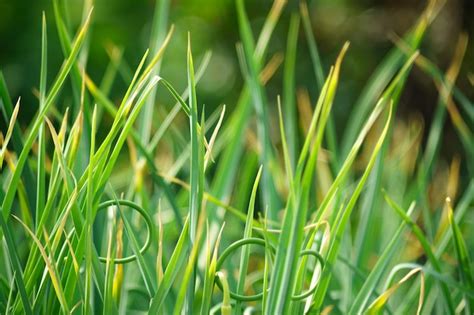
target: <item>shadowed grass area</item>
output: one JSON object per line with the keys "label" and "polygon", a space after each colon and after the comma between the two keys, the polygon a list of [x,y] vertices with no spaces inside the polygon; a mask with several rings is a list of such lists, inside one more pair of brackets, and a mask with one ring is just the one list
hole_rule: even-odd
{"label": "shadowed grass area", "polygon": [[[4,77],[0,71],[0,104],[5,127],[0,134],[0,312],[7,314],[120,314],[139,313],[162,314],[413,314],[472,314],[474,306],[473,243],[474,168],[473,103],[455,81],[461,72],[468,41],[467,34],[460,35],[446,74],[424,54],[422,43],[433,21],[443,9],[443,1],[429,1],[411,28],[400,38],[393,36],[393,47],[375,70],[357,99],[351,101],[349,118],[343,133],[337,132],[335,110],[342,85],[352,79],[344,73],[346,56],[351,54],[350,42],[344,43],[325,72],[306,2],[290,15],[284,51],[268,54],[275,32],[287,8],[284,0],[275,0],[258,31],[249,18],[244,0],[234,1],[240,40],[235,46],[243,80],[240,95],[231,104],[206,106],[200,99],[199,87],[214,59],[211,51],[196,59],[193,54],[194,32],[190,29],[182,62],[175,71],[185,71],[186,85],[182,89],[162,72],[178,29],[169,22],[170,0],[157,1],[153,15],[148,48],[139,60],[126,61],[119,47],[110,48],[109,63],[101,80],[96,79],[89,62],[94,16],[93,1],[84,1],[80,28],[72,29],[65,1],[53,0],[54,18],[43,14],[37,104],[11,100]],[[404,119],[396,113],[414,68],[425,75],[427,84],[434,84],[439,93],[432,122],[420,118]],[[49,73],[48,60],[52,35],[48,33],[47,23],[55,24],[64,61],[56,73]],[[443,159],[443,127],[450,119],[459,148],[451,162]],[[307,49],[313,66],[303,75],[298,70],[298,50]],[[19,125],[18,116],[26,105],[37,109],[28,126]],[[281,91],[274,100],[267,83],[281,78]],[[297,85],[297,77],[311,76],[311,91]],[[118,100],[110,90],[119,82],[126,83]],[[163,104],[157,96],[165,96],[172,104]]]}

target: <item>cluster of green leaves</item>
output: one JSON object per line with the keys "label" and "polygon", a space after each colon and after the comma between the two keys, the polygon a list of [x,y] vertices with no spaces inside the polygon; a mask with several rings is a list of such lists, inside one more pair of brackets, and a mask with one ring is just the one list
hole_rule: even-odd
{"label": "cluster of green leaves", "polygon": [[[54,0],[54,19],[65,60],[51,86],[47,87],[48,44],[44,14],[37,115],[23,131],[16,121],[21,101],[14,107],[4,79],[0,73],[0,104],[8,129],[1,132],[0,219],[0,312],[9,314],[102,313],[148,312],[152,314],[211,313],[234,314],[248,313],[283,314],[329,313],[342,314],[378,313],[469,314],[474,310],[474,278],[470,257],[473,251],[469,212],[473,206],[474,117],[473,104],[455,85],[468,39],[462,35],[446,75],[417,51],[429,26],[442,6],[431,0],[416,23],[382,61],[355,102],[343,136],[337,137],[332,112],[346,52],[350,54],[349,43],[344,44],[333,66],[325,73],[315,40],[307,6],[303,3],[291,17],[283,68],[283,95],[271,103],[264,87],[282,61],[280,56],[267,57],[267,48],[286,2],[275,0],[256,40],[242,0],[235,0],[241,41],[236,47],[245,83],[229,117],[224,122],[225,106],[207,117],[195,89],[212,58],[207,52],[195,73],[190,34],[187,52],[187,89],[181,94],[160,74],[160,64],[175,28],[168,25],[169,0],[157,1],[149,45],[134,74],[129,76],[120,50],[110,54],[111,60],[101,82],[97,84],[87,73],[89,24],[93,18],[92,1],[85,1],[82,25],[73,38],[63,0]],[[417,120],[405,127],[394,115],[410,71],[415,65],[425,72],[440,91],[435,116],[426,133],[428,141],[422,146],[423,125]],[[304,34],[312,61],[318,98],[313,109],[307,93],[296,89],[295,63],[300,33]],[[451,165],[447,181],[436,172],[442,140],[442,127],[449,116],[463,146]],[[170,94],[177,103],[161,118],[156,100],[157,92]],[[110,99],[111,85],[122,78],[129,85],[118,104]],[[61,92],[70,83],[73,95],[70,107],[63,114]],[[431,200],[428,193],[440,185],[448,201],[440,205]],[[464,184],[459,180],[460,165],[466,161],[470,181]],[[172,147],[177,153],[170,168],[163,152]],[[189,120],[187,129],[176,118],[181,115]],[[271,120],[278,119],[278,128],[272,128]]]}

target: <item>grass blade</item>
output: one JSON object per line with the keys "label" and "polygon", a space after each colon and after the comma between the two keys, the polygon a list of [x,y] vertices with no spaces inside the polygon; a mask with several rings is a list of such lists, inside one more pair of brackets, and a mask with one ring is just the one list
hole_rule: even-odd
{"label": "grass blade", "polygon": [[[252,226],[253,220],[256,195],[258,186],[262,172],[262,166],[260,166],[259,170],[255,179],[251,195],[247,213],[247,217],[244,232],[243,239],[250,238],[252,235]],[[237,294],[243,294],[245,284],[245,280],[247,272],[250,253],[250,246],[243,246],[240,259],[239,272],[240,273],[237,288]],[[233,313],[236,314],[241,314],[241,302],[236,300],[236,304]]]}
{"label": "grass blade", "polygon": [[189,218],[187,218],[185,222],[179,238],[172,255],[167,266],[163,275],[163,278],[158,287],[157,291],[150,304],[149,313],[154,314],[161,313],[165,299],[169,292],[172,286],[182,267],[188,258],[189,238]]}
{"label": "grass blade", "polygon": [[[365,308],[368,301],[376,287],[384,271],[387,267],[390,260],[393,256],[395,249],[399,239],[406,225],[406,221],[402,221],[402,222],[388,245],[385,248],[379,259],[369,275],[365,281],[363,286],[357,295],[353,303],[349,312],[350,314],[362,313]],[[407,215],[410,216],[414,209],[416,203],[412,203],[407,211]]]}
{"label": "grass blade", "polygon": [[[316,310],[320,309],[330,281],[331,277],[332,268],[339,253],[340,244],[340,240],[345,229],[348,220],[372,169],[379,152],[384,142],[390,125],[392,112],[392,106],[390,105],[386,122],[383,130],[373,150],[369,161],[363,174],[356,187],[354,192],[351,196],[345,209],[338,214],[340,218],[338,224],[331,228],[331,244],[328,251],[325,264],[316,290],[312,297],[314,301],[311,308]],[[309,300],[306,305],[309,306]]]}
{"label": "grass blade", "polygon": [[33,314],[31,305],[29,301],[25,286],[22,269],[12,234],[11,230],[3,218],[2,216],[0,219],[0,224],[4,233],[5,242],[6,242],[9,253],[10,262],[14,271],[14,279],[17,284],[21,299],[23,307],[24,312],[29,315]]}
{"label": "grass blade", "polygon": [[262,148],[262,154],[261,161],[264,167],[262,189],[264,202],[270,208],[270,219],[276,219],[276,214],[279,207],[279,200],[270,172],[270,166],[274,158],[269,131],[269,121],[266,96],[259,79],[259,75],[261,71],[261,61],[255,57],[255,52],[254,41],[249,22],[245,11],[244,0],[236,0],[239,28],[248,69],[250,75],[247,79],[257,116],[258,137]]}
{"label": "grass blade", "polygon": [[[466,244],[462,236],[461,231],[459,227],[454,218],[453,210],[451,206],[451,202],[450,198],[447,198],[446,201],[448,208],[448,216],[449,220],[452,230],[454,243],[460,267],[460,272],[462,281],[464,285],[472,290],[474,289],[474,278],[471,266],[471,262],[467,248]],[[465,307],[468,313],[472,310],[474,310],[474,299],[472,296],[468,298],[468,305]]]}
{"label": "grass blade", "polygon": [[290,20],[290,24],[288,34],[286,53],[284,68],[283,91],[284,91],[283,98],[285,123],[286,129],[286,134],[288,137],[288,148],[292,169],[295,169],[297,158],[297,152],[299,151],[298,140],[298,134],[295,99],[295,68],[299,27],[299,17],[297,14],[293,13]]}
{"label": "grass blade", "polygon": [[91,12],[89,16],[79,32],[74,42],[71,53],[64,63],[54,83],[45,100],[44,106],[40,111],[25,142],[17,163],[15,171],[11,179],[4,199],[2,205],[4,219],[7,219],[10,213],[15,193],[23,168],[25,164],[30,150],[42,124],[42,121],[58,94],[60,89],[62,86],[78,55],[80,49],[85,37],[90,21]]}
{"label": "grass blade", "polygon": [[[396,212],[410,227],[420,243],[423,249],[429,260],[436,272],[441,273],[441,267],[439,261],[434,254],[428,241],[422,231],[416,223],[404,212],[402,208],[395,203],[386,193],[385,198],[387,202]],[[445,283],[440,283],[443,294],[444,299],[446,303],[447,311],[451,314],[455,314],[454,305],[448,288]]]}
{"label": "grass blade", "polygon": [[[39,131],[38,148],[37,177],[38,181],[36,187],[37,187],[36,198],[36,222],[40,221],[45,204],[45,188],[46,184],[45,177],[45,134],[44,127],[42,124]],[[40,110],[44,107],[44,103],[46,96],[47,65],[47,40],[46,19],[45,14],[43,11],[42,26],[42,45],[41,54],[40,87]]]}

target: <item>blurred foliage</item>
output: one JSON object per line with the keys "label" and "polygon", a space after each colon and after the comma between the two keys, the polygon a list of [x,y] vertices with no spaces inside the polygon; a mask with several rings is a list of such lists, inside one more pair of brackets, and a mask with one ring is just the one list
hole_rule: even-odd
{"label": "blurred foliage", "polygon": [[[350,108],[366,81],[392,45],[391,34],[402,35],[419,15],[426,1],[394,0],[375,1],[321,0],[310,2],[310,14],[323,63],[327,68],[345,40],[351,41],[351,48],[346,60],[342,76],[350,80],[342,80],[334,108],[337,133],[342,133]],[[199,98],[209,112],[221,104],[226,104],[230,110],[235,106],[243,81],[237,58],[235,46],[239,39],[234,1],[228,0],[176,0],[171,3],[169,22],[176,25],[176,32],[162,64],[162,74],[180,90],[186,86],[185,46],[188,30],[192,35],[193,48],[197,61],[209,48],[213,53],[211,63],[198,87]],[[0,5],[0,66],[5,75],[13,99],[21,95],[26,104],[38,103],[32,91],[39,86],[41,11],[45,11],[48,21],[48,32],[52,38],[57,36],[53,18],[52,0],[1,0]],[[122,48],[130,69],[135,68],[143,52],[147,47],[155,0],[97,0],[93,2],[95,9],[89,45],[88,72],[95,81],[100,81],[109,62],[108,52],[113,47]],[[474,2],[470,0],[448,0],[440,14],[429,29],[427,37],[422,46],[422,53],[442,69],[446,68],[452,56],[460,32],[474,33]],[[426,74],[415,68],[403,94],[398,114],[410,118],[421,113],[427,126],[432,117],[438,93],[433,83]],[[307,87],[314,100],[317,93],[311,67],[311,63],[303,32],[299,33],[296,75],[297,87]],[[269,47],[269,54],[284,53],[290,14],[298,9],[298,1],[291,0],[278,24]],[[474,44],[470,40],[457,84],[470,100],[474,95],[474,91],[468,77],[474,72]],[[268,0],[248,1],[247,6],[254,32],[260,29],[272,2]],[[445,131],[446,137],[442,152],[450,160],[459,145],[449,119]],[[58,41],[50,40],[48,73],[55,73],[63,57]],[[67,12],[72,26],[80,25],[83,0],[68,0]],[[276,96],[282,89],[282,66],[268,85],[269,103],[276,105]],[[129,82],[118,80],[111,93],[111,98],[116,101],[122,97],[120,93]],[[22,109],[19,119],[23,125],[30,121],[37,109],[30,107]],[[168,107],[173,100],[159,95],[158,99]],[[50,74],[48,82],[53,80]]]}

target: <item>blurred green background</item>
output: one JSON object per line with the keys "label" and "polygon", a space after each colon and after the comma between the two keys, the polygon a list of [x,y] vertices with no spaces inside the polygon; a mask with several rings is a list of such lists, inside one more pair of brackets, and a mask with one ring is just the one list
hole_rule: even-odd
{"label": "blurred green background", "polygon": [[[334,108],[337,132],[342,132],[350,110],[365,83],[383,57],[393,45],[388,35],[395,33],[401,37],[415,21],[426,5],[426,1],[411,0],[359,1],[337,0],[309,1],[310,14],[323,62],[327,70],[346,39],[352,43],[343,67],[342,78]],[[239,39],[234,0],[191,0],[185,1],[171,1],[169,22],[175,24],[176,31],[171,44],[164,57],[161,74],[181,91],[186,85],[186,46],[187,31],[191,32],[193,51],[197,63],[206,50],[212,50],[213,54],[210,65],[203,79],[198,86],[199,103],[204,104],[209,112],[225,103],[230,111],[235,106],[243,81],[238,62],[235,46]],[[0,0],[0,68],[4,73],[12,98],[22,97],[21,123],[25,127],[36,111],[38,102],[32,91],[39,85],[41,30],[41,13],[45,11],[48,23],[48,82],[52,82],[63,59],[55,25],[51,0]],[[155,0],[95,0],[87,70],[94,81],[99,83],[110,60],[106,50],[114,45],[124,49],[124,59],[132,72],[148,45],[152,18],[155,4]],[[458,37],[462,31],[473,35],[474,25],[474,0],[448,0],[431,27],[421,49],[422,54],[428,57],[444,71],[451,60]],[[435,108],[438,95],[436,88],[428,76],[415,68],[411,74],[397,113],[404,118],[422,114],[427,128]],[[314,102],[317,91],[304,34],[300,28],[297,57],[297,87],[307,87]],[[291,12],[298,11],[299,1],[289,1],[272,39],[269,54],[284,53]],[[473,99],[474,91],[468,77],[474,70],[474,45],[470,41],[457,83],[469,99]],[[246,6],[256,34],[272,4],[269,0],[248,0]],[[450,161],[450,156],[461,148],[448,118],[446,123],[443,153]],[[82,16],[83,0],[66,0],[71,25],[78,27]],[[276,96],[282,92],[282,66],[268,84],[268,98],[272,104],[276,104]],[[119,78],[111,91],[112,99],[119,101],[127,84]],[[171,106],[172,102],[164,91],[158,97],[167,109]]]}

